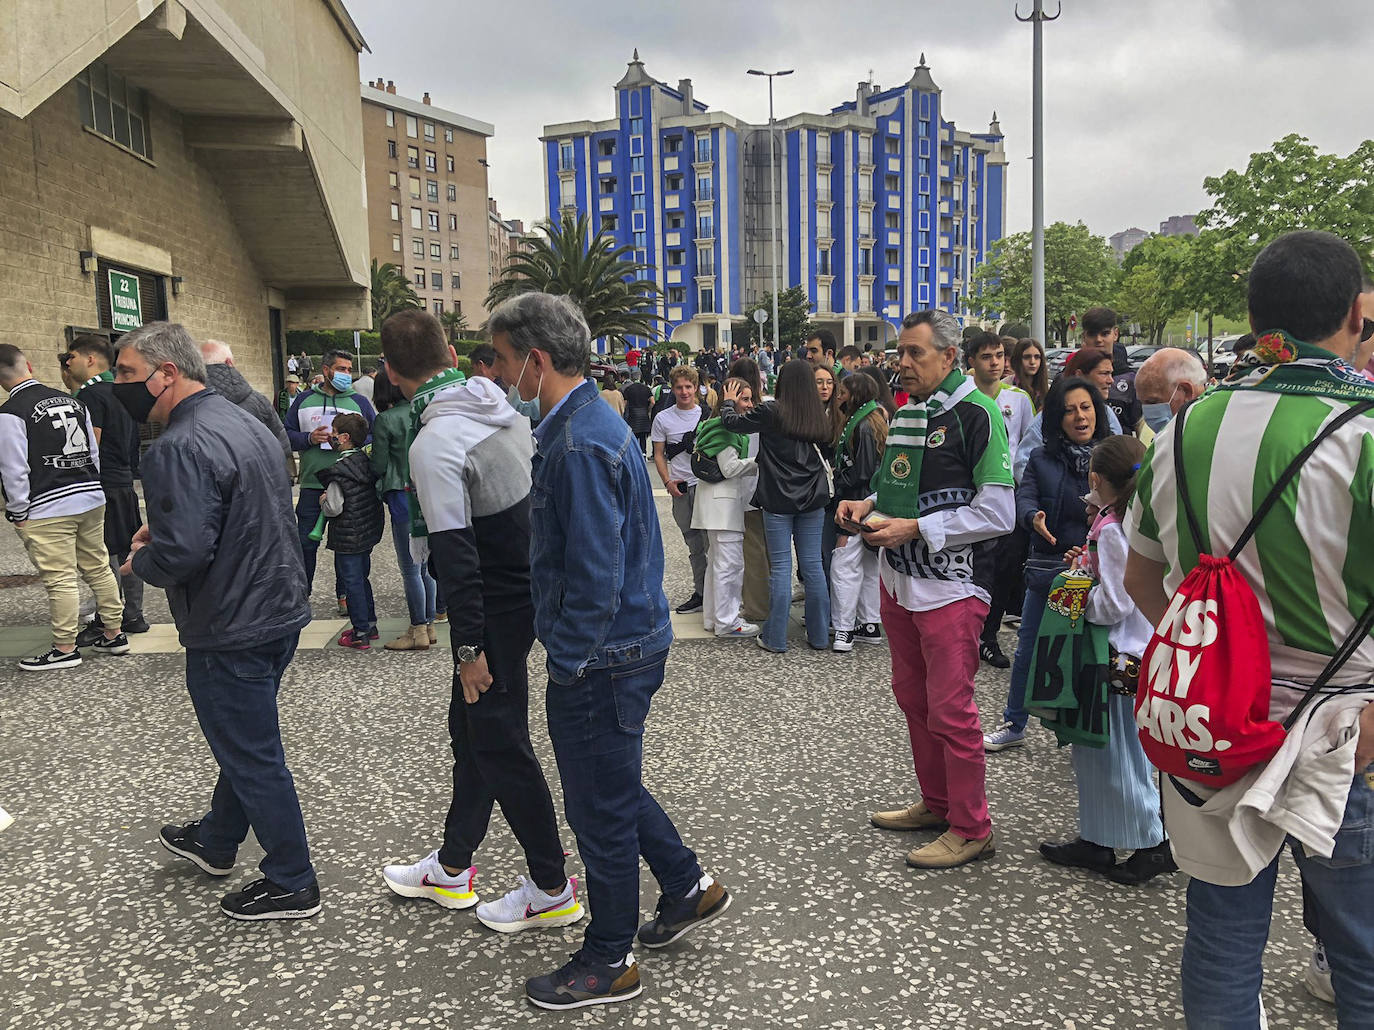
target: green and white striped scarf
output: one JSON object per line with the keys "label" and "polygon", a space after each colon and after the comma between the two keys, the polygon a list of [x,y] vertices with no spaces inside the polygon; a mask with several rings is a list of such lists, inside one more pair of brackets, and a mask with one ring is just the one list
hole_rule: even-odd
{"label": "green and white striped scarf", "polygon": [[[466,380],[465,374],[457,368],[448,368],[429,379],[416,391],[411,401],[407,450],[421,429],[421,417],[424,410],[439,392],[450,387],[463,384]],[[409,519],[409,534],[411,538],[427,538],[428,530],[412,483],[408,483],[407,492]]]}
{"label": "green and white striped scarf", "polygon": [[920,473],[929,419],[956,404],[976,389],[974,381],[954,368],[932,395],[924,401],[912,400],[902,407],[893,418],[882,460],[876,475],[877,511],[897,518],[915,518],[919,516]]}

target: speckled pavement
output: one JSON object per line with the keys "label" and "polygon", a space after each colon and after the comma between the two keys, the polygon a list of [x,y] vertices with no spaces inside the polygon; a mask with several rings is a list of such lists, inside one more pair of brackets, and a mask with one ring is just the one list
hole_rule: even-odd
{"label": "speckled pavement", "polygon": [[[496,1028],[530,1026],[933,1028],[1179,1028],[1177,980],[1185,886],[1181,874],[1137,890],[1044,863],[1037,842],[1073,834],[1075,797],[1068,759],[1039,728],[1029,747],[990,757],[988,782],[999,845],[996,859],[949,872],[919,873],[904,867],[905,849],[930,836],[886,833],[868,825],[867,812],[914,799],[909,749],[888,685],[886,647],[840,656],[807,651],[795,626],[796,647],[786,656],[767,655],[749,642],[686,638],[675,644],[645,739],[645,778],[708,869],[736,895],[727,916],[664,952],[639,951],[645,995],[625,1005],[552,1015],[527,1006],[522,981],[555,967],[577,946],[582,926],[512,937],[486,932],[472,915],[390,896],[378,875],[383,863],[416,858],[436,846],[449,786],[444,718],[451,674],[450,652],[358,654],[323,644],[300,650],[287,675],[280,702],[288,757],[298,784],[323,893],[323,914],[303,923],[236,924],[217,914],[217,897],[252,877],[260,851],[250,839],[234,877],[213,882],[156,844],[158,826],[202,814],[215,769],[185,695],[181,655],[150,653],[98,660],[61,674],[23,674],[6,658],[0,669],[0,802],[18,821],[0,836],[0,1026],[18,1028]],[[1300,983],[1310,944],[1301,928],[1297,874],[1285,858],[1267,962],[1265,998],[1271,1028],[1334,1027],[1334,1010],[1308,997]],[[523,871],[513,837],[498,815],[478,857],[480,894],[498,895]],[[0,628],[41,625],[47,609],[38,585],[0,590]],[[374,586],[382,616],[404,617],[403,595],[388,539],[374,554]],[[690,592],[685,548],[660,497],[673,604]],[[534,743],[559,794],[542,711],[541,649],[531,653]],[[1001,711],[1007,675],[983,667],[978,693],[988,726]],[[0,529],[0,576],[31,572],[12,532]],[[326,559],[314,600],[321,624],[335,618]],[[148,589],[149,620],[170,622],[162,592]],[[646,869],[640,909],[651,913],[656,893]]]}

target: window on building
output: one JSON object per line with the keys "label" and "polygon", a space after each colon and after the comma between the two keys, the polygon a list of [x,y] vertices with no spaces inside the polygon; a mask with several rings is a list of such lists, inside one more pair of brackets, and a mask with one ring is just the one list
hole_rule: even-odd
{"label": "window on building", "polygon": [[393,189],[399,189],[399,177],[397,171],[388,171],[388,179],[389,187]]}
{"label": "window on building", "polygon": [[830,219],[830,215],[829,211],[823,210],[816,211],[816,234],[818,238],[831,238]]}
{"label": "window on building", "polygon": [[415,257],[420,258],[424,258],[424,240],[421,238],[412,238],[412,252]]}
{"label": "window on building", "polygon": [[412,270],[412,284],[422,289],[426,286],[426,276],[424,268],[417,267]]}
{"label": "window on building", "polygon": [[407,163],[409,168],[419,168],[419,150],[415,147],[407,147]]}
{"label": "window on building", "polygon": [[930,126],[928,120],[919,120],[917,123],[918,137],[928,138],[930,134]]}
{"label": "window on building", "polygon": [[643,117],[630,118],[630,127],[629,131],[632,136],[638,135],[642,135],[644,130]]}
{"label": "window on building", "polygon": [[705,133],[695,135],[696,162],[707,162],[711,161],[711,140],[710,135]]}
{"label": "window on building", "polygon": [[669,304],[680,305],[685,303],[685,287],[677,286],[668,288],[668,300]]}
{"label": "window on building", "polygon": [[413,199],[419,199],[421,195],[421,179],[417,176],[409,176],[409,196]]}
{"label": "window on building", "polygon": [[830,134],[822,132],[817,134],[816,141],[816,161],[820,164],[829,164],[831,160],[830,156],[831,150],[831,141]]}
{"label": "window on building", "polygon": [[618,216],[614,215],[601,215],[601,228],[609,232],[615,232],[618,227]]}
{"label": "window on building", "polygon": [[560,182],[560,206],[565,207],[575,207],[576,201],[576,187],[574,182],[570,180],[565,180]]}
{"label": "window on building", "polygon": [[151,158],[152,150],[148,127],[147,100],[142,90],[128,83],[101,62],[95,62],[77,76],[77,92],[82,124],[99,135],[140,156]]}
{"label": "window on building", "polygon": [[833,310],[833,287],[828,287],[822,286],[817,291],[817,310],[821,312],[828,312]]}
{"label": "window on building", "polygon": [[884,290],[885,296],[885,302],[891,304],[900,302],[900,290],[898,285],[887,285]]}
{"label": "window on building", "polygon": [[896,175],[890,174],[885,176],[885,188],[889,193],[894,193],[900,191],[900,178]]}
{"label": "window on building", "polygon": [[387,143],[388,157],[392,159],[397,158],[398,154],[397,144],[396,140],[388,140]]}
{"label": "window on building", "polygon": [[858,217],[858,233],[861,238],[868,238],[872,237],[872,212],[867,210],[860,210]]}
{"label": "window on building", "polygon": [[440,227],[439,214],[437,211],[429,211],[427,214],[427,224],[430,231],[438,232]]}
{"label": "window on building", "polygon": [[707,247],[698,249],[697,256],[696,274],[702,276],[714,274],[714,254],[711,248]]}
{"label": "window on building", "polygon": [[455,184],[450,183],[447,187],[447,198],[449,202],[457,202],[457,189]]}
{"label": "window on building", "polygon": [[440,271],[432,271],[430,276],[431,280],[431,288],[434,290],[443,290],[443,273]]}
{"label": "window on building", "polygon": [[715,313],[714,288],[707,286],[701,288],[699,292],[699,310],[704,313]]}
{"label": "window on building", "polygon": [[455,261],[459,260],[459,244],[454,243],[450,245],[450,259]]}
{"label": "window on building", "polygon": [[406,133],[409,138],[417,138],[418,134],[418,128],[417,119],[413,116],[406,115]]}
{"label": "window on building", "polygon": [[617,184],[617,180],[613,177],[609,178],[604,178],[599,180],[599,189],[601,194],[606,195],[614,194]]}
{"label": "window on building", "polygon": [[929,158],[918,158],[917,168],[918,174],[925,175],[929,174],[930,168],[930,163]]}
{"label": "window on building", "polygon": [[424,138],[426,142],[433,142],[436,140],[435,125],[429,122],[423,123]]}
{"label": "window on building", "polygon": [[900,153],[900,139],[893,137],[886,137],[884,141],[885,152],[890,155],[895,155]]}
{"label": "window on building", "polygon": [[398,234],[392,234],[392,251],[399,253],[401,250],[402,237]]}
{"label": "window on building", "polygon": [[863,275],[873,275],[872,260],[872,248],[861,248],[858,252],[858,274]]}
{"label": "window on building", "polygon": [[885,213],[884,218],[886,228],[892,230],[900,229],[900,213],[890,211]]}
{"label": "window on building", "polygon": [[820,275],[827,275],[831,274],[831,266],[830,261],[831,253],[829,248],[820,248],[817,254],[817,273]]}
{"label": "window on building", "polygon": [[872,300],[872,284],[860,283],[858,291],[858,310],[863,311],[869,311],[873,309]]}
{"label": "window on building", "polygon": [[861,165],[872,165],[872,137],[868,135],[860,135],[858,141],[858,163]]}
{"label": "window on building", "polygon": [[668,253],[668,264],[675,267],[683,265],[685,260],[685,252],[681,250],[670,250]]}
{"label": "window on building", "polygon": [[426,151],[425,156],[425,167],[428,172],[437,172],[437,157],[436,152]]}
{"label": "window on building", "polygon": [[441,316],[444,312],[444,301],[441,299],[435,299],[432,303],[431,308],[432,312],[436,317]]}
{"label": "window on building", "polygon": [[683,137],[678,135],[664,137],[664,152],[670,154],[681,153],[683,146]]}
{"label": "window on building", "polygon": [[671,214],[667,216],[667,228],[671,230],[681,230],[684,226],[684,218],[682,214]]}
{"label": "window on building", "polygon": [[392,221],[400,221],[400,205],[393,202],[390,206],[390,216]]}
{"label": "window on building", "polygon": [[451,155],[446,155],[446,171],[451,174],[455,172],[455,158]]}
{"label": "window on building", "polygon": [[598,152],[600,157],[609,157],[614,155],[616,151],[616,141],[613,139],[604,139],[598,142]]}
{"label": "window on building", "polygon": [[708,201],[713,199],[712,181],[709,176],[698,176],[696,182],[696,190],[695,199],[699,201]]}
{"label": "window on building", "polygon": [[448,225],[450,231],[456,231],[458,227],[458,218],[456,213],[450,213],[448,217]]}
{"label": "window on building", "polygon": [[900,253],[898,249],[894,248],[888,248],[885,252],[885,262],[889,267],[899,265],[900,261]]}
{"label": "window on building", "polygon": [[444,138],[445,142],[450,144],[454,142],[454,132],[452,128],[446,127],[444,130]]}
{"label": "window on building", "polygon": [[636,156],[631,158],[631,172],[642,176],[645,168],[645,159],[641,156]]}
{"label": "window on building", "polygon": [[574,150],[572,141],[565,141],[560,143],[559,148],[559,170],[564,171],[572,170],[575,168],[574,159]]}
{"label": "window on building", "polygon": [[437,202],[439,199],[439,182],[432,180],[428,180],[426,184],[427,188],[427,197],[430,202]]}
{"label": "window on building", "polygon": [[697,237],[705,239],[714,238],[713,217],[709,214],[705,214],[698,217],[697,224]]}
{"label": "window on building", "polygon": [[436,242],[430,244],[430,256],[431,260],[438,261],[442,260],[442,245]]}
{"label": "window on building", "polygon": [[451,287],[454,291],[461,289],[461,278],[460,274],[455,272],[451,276]]}
{"label": "window on building", "polygon": [[385,110],[385,123],[387,127],[394,127],[395,123],[395,112],[390,109]]}

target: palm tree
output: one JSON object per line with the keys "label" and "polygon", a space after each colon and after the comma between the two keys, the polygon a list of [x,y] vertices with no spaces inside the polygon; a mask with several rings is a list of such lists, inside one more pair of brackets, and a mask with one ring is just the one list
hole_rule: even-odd
{"label": "palm tree", "polygon": [[655,309],[661,290],[651,278],[641,276],[652,272],[652,267],[633,260],[631,246],[618,246],[605,228],[592,235],[586,214],[577,217],[565,216],[557,223],[549,219],[537,225],[545,238],[531,240],[529,249],[510,256],[500,278],[492,285],[485,303],[489,311],[503,301],[522,292],[537,291],[567,295],[579,304],[594,339],[604,337],[624,345],[627,336],[652,337],[659,317]]}
{"label": "palm tree", "polygon": [[466,316],[457,310],[445,310],[438,317],[446,332],[450,344],[456,344],[459,337],[459,333],[468,328]]}
{"label": "palm tree", "polygon": [[379,264],[375,257],[371,264],[371,296],[373,328],[379,330],[383,322],[391,315],[401,310],[419,307],[419,300],[410,282],[399,267],[390,263]]}

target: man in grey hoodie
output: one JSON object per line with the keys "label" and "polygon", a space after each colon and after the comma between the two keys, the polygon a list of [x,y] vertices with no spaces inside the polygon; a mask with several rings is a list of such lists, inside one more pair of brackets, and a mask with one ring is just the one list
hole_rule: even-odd
{"label": "man in grey hoodie", "polygon": [[281,446],[289,475],[293,469],[291,445],[280,418],[271,402],[262,394],[254,390],[234,365],[233,353],[229,346],[221,341],[207,340],[202,343],[200,348],[207,367],[207,385],[262,423],[273,435]]}

